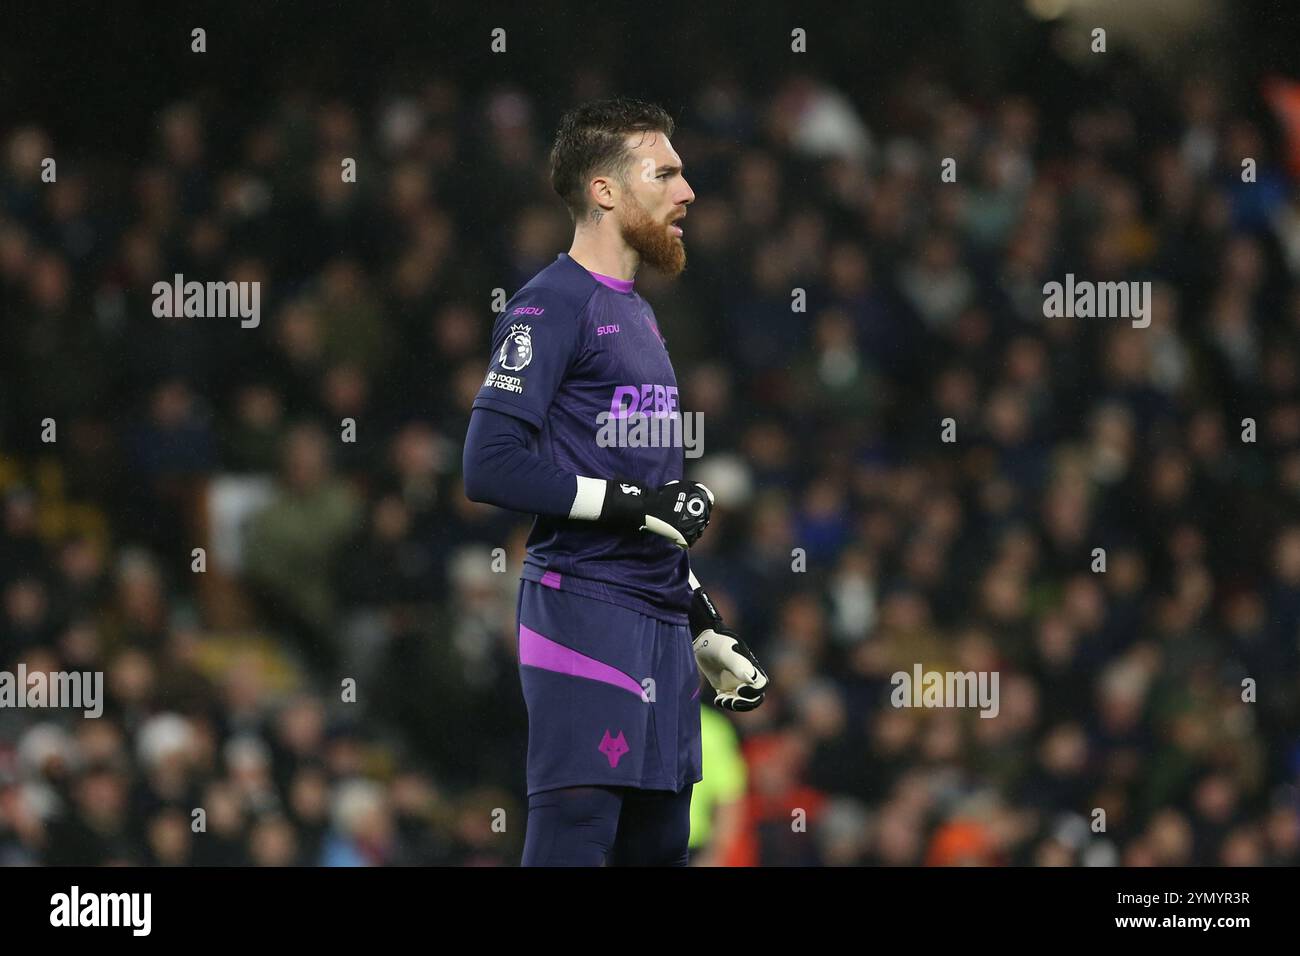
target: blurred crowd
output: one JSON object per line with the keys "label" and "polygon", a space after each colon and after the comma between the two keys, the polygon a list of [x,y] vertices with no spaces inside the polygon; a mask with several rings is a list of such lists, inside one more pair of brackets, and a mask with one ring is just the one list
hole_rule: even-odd
{"label": "blurred crowd", "polygon": [[[1152,90],[1142,109],[1111,101],[1051,117],[1026,94],[975,103],[933,77],[904,76],[871,105],[811,76],[791,75],[760,98],[728,71],[701,74],[680,112],[674,142],[694,191],[682,277],[637,276],[670,347],[686,410],[704,413],[704,457],[687,465],[720,501],[691,564],[775,681],[762,709],[732,718],[745,781],[710,861],[737,864],[1298,865],[1300,852],[1300,204],[1279,138],[1212,76]],[[107,702],[100,720],[58,711],[0,709],[0,864],[514,864],[522,844],[525,716],[514,660],[515,594],[529,519],[466,501],[458,474],[469,409],[487,364],[494,289],[509,295],[568,247],[572,226],[547,177],[548,134],[568,101],[505,85],[478,96],[443,76],[364,104],[288,90],[268,95],[247,125],[183,100],[157,116],[157,139],[135,164],[67,156],[40,125],[0,128],[0,669],[104,671]],[[922,668],[1000,673],[1000,714],[892,707],[890,674]],[[1043,285],[1066,277],[1152,282],[1152,320],[1043,318]],[[155,316],[153,285],[184,279],[261,282],[261,321]],[[615,92],[613,80],[587,77],[579,97]],[[57,182],[41,181],[43,158],[58,157]]]}

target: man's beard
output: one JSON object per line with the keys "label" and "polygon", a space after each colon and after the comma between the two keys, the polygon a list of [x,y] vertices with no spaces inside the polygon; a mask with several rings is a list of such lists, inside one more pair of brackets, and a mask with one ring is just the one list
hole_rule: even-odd
{"label": "man's beard", "polygon": [[651,218],[645,207],[633,197],[629,197],[630,202],[624,206],[625,211],[620,221],[622,237],[629,247],[638,253],[643,263],[649,264],[670,278],[678,275],[685,269],[686,253],[682,240],[671,233],[668,225]]}

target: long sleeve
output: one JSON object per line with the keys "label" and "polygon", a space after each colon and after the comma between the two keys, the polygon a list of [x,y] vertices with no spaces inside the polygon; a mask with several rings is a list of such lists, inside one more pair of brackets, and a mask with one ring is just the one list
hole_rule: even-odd
{"label": "long sleeve", "polygon": [[574,514],[579,485],[578,477],[545,460],[530,448],[538,431],[521,418],[481,406],[472,411],[464,448],[463,467],[465,494],[471,500],[525,513],[562,517],[579,516]]}

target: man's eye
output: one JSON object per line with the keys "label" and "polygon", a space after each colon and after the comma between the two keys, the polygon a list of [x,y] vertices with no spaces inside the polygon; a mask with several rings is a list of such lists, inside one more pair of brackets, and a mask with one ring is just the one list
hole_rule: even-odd
{"label": "man's eye", "polygon": [[664,179],[670,174],[666,172],[660,174],[655,178],[659,179]]}

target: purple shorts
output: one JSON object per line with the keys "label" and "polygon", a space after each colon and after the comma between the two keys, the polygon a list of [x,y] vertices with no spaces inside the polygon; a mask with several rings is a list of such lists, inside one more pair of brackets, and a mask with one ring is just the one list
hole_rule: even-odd
{"label": "purple shorts", "polygon": [[700,680],[687,626],[668,623],[626,608],[525,580],[521,582],[518,605],[520,678],[529,716],[527,794],[571,786],[594,785],[677,791],[702,779],[700,720]]}

